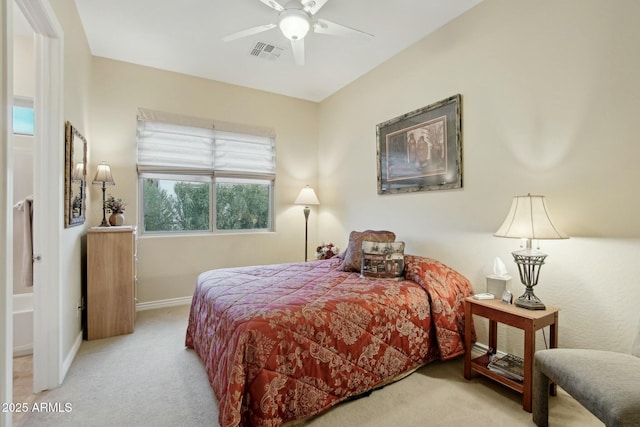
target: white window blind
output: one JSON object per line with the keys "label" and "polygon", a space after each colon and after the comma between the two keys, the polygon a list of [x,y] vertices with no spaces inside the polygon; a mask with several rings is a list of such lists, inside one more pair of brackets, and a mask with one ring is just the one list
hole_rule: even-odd
{"label": "white window blind", "polygon": [[215,171],[223,171],[227,173],[240,172],[263,175],[275,175],[275,154],[273,138],[221,131],[216,130],[214,133],[214,153],[213,155]]}
{"label": "white window blind", "polygon": [[275,135],[272,129],[233,124],[180,116],[167,113],[141,109],[138,119],[137,152],[137,166],[140,173],[180,173],[234,176],[258,176],[271,179],[275,178]]}
{"label": "white window blind", "polygon": [[139,172],[158,172],[179,173],[188,172],[192,174],[211,174],[213,170],[213,129],[207,129],[182,126],[173,124],[145,121],[138,121],[138,156],[137,163]]}

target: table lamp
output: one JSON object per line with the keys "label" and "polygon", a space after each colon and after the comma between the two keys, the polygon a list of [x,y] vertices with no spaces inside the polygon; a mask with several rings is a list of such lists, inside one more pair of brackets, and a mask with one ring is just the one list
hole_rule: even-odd
{"label": "table lamp", "polygon": [[542,266],[547,255],[532,247],[532,240],[559,239],[568,239],[567,235],[558,229],[552,222],[544,196],[528,195],[514,197],[509,213],[501,226],[493,236],[524,239],[526,248],[512,252],[515,262],[518,266],[520,279],[526,288],[525,293],[516,299],[515,306],[533,310],[544,310],[546,307],[538,297],[534,295],[533,288],[537,284],[541,266]]}
{"label": "table lamp", "polygon": [[308,219],[310,211],[309,205],[319,205],[319,201],[313,189],[308,185],[300,191],[300,192],[294,203],[294,204],[299,205],[305,205],[303,212],[305,216],[305,262],[307,262],[308,236]]}
{"label": "table lamp", "polygon": [[115,185],[111,172],[110,167],[103,161],[98,167],[97,172],[92,184],[97,185],[102,185],[102,199],[103,203],[102,207],[103,213],[103,218],[100,227],[110,226],[106,219],[106,208],[105,203],[106,197],[106,185]]}

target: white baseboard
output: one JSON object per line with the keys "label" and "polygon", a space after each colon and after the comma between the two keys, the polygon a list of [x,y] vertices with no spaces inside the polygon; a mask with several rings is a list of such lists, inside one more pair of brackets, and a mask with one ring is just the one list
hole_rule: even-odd
{"label": "white baseboard", "polygon": [[78,351],[83,341],[83,335],[82,330],[77,336],[71,349],[65,358],[63,363],[62,372],[62,378],[61,383],[65,378]]}
{"label": "white baseboard", "polygon": [[13,357],[19,357],[27,355],[33,354],[33,345],[31,344],[21,346],[17,346],[13,348]]}
{"label": "white baseboard", "polygon": [[[475,352],[479,354],[486,354],[489,350],[489,348],[487,344],[477,342],[473,344],[472,348],[472,352]],[[506,356],[504,355],[508,354],[498,350],[495,352],[500,356]]]}
{"label": "white baseboard", "polygon": [[192,296],[177,298],[162,300],[138,303],[136,305],[136,311],[142,311],[161,308],[171,307],[185,305],[190,305],[192,301]]}

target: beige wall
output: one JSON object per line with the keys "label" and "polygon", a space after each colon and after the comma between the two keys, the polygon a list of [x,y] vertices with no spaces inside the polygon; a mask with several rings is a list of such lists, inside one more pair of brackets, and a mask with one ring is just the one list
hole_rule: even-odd
{"label": "beige wall", "polygon": [[32,37],[14,35],[13,46],[13,57],[14,81],[13,90],[14,96],[33,98],[35,90],[35,62],[34,42]]}
{"label": "beige wall", "polygon": [[[90,95],[91,55],[87,40],[74,3],[63,0],[51,0],[51,4],[64,32],[64,62],[63,66],[64,74],[63,107],[65,121],[70,121],[90,142],[91,138],[88,117]],[[81,325],[77,308],[81,298],[82,268],[82,239],[88,227],[88,222],[81,226],[63,229],[60,242],[61,278],[61,308],[62,354],[66,357],[69,353],[81,331]],[[60,153],[64,153],[64,136],[60,140],[50,142],[59,144]],[[64,176],[60,176],[57,184],[62,198]],[[64,224],[50,224],[54,226],[63,228]]]}
{"label": "beige wall", "polygon": [[[545,303],[560,306],[560,343],[564,346],[574,345],[628,351],[638,323],[637,303],[640,299],[640,224],[638,217],[640,198],[634,186],[640,181],[640,146],[637,142],[636,120],[640,115],[640,85],[635,83],[640,65],[639,2],[632,0],[605,2],[598,0],[527,1],[487,0],[321,103],[319,117],[320,238],[344,246],[351,229],[386,228],[395,231],[399,240],[406,240],[408,252],[434,257],[456,267],[472,281],[476,291],[485,291],[485,276],[490,273],[495,256],[503,259],[514,278],[511,289],[517,294],[523,293],[510,252],[518,248],[518,241],[492,237],[507,213],[513,196],[529,193],[546,195],[558,226],[571,236],[571,240],[542,242],[541,249],[549,254],[536,293]],[[376,124],[458,93],[462,94],[464,188],[457,191],[427,192],[397,195],[376,195]]]}
{"label": "beige wall", "polygon": [[[150,237],[140,233],[138,255],[138,301],[146,302],[191,296],[198,274],[209,269],[241,265],[304,260],[304,218],[301,207],[292,204],[301,188],[306,184],[316,185],[317,167],[316,151],[317,119],[317,104],[286,97],[165,71],[94,57],[93,62],[92,101],[91,121],[93,134],[88,144],[92,159],[89,175],[94,174],[96,166],[101,160],[110,164],[116,185],[106,191],[129,202],[125,214],[127,224],[141,224],[139,218],[136,161],[136,119],[138,108],[142,107],[185,115],[275,128],[276,133],[277,155],[277,173],[275,195],[276,232],[182,237]],[[90,205],[90,223],[98,226],[102,217],[100,202]],[[317,212],[314,208],[310,221],[310,242],[316,242]],[[90,189],[93,200],[101,200],[101,191],[95,187]]]}

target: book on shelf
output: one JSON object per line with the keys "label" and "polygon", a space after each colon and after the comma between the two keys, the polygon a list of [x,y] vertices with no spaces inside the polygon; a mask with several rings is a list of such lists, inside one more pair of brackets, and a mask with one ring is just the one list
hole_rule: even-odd
{"label": "book on shelf", "polygon": [[524,358],[511,354],[507,354],[500,357],[495,355],[487,367],[488,369],[505,377],[518,381],[523,381],[524,377]]}

